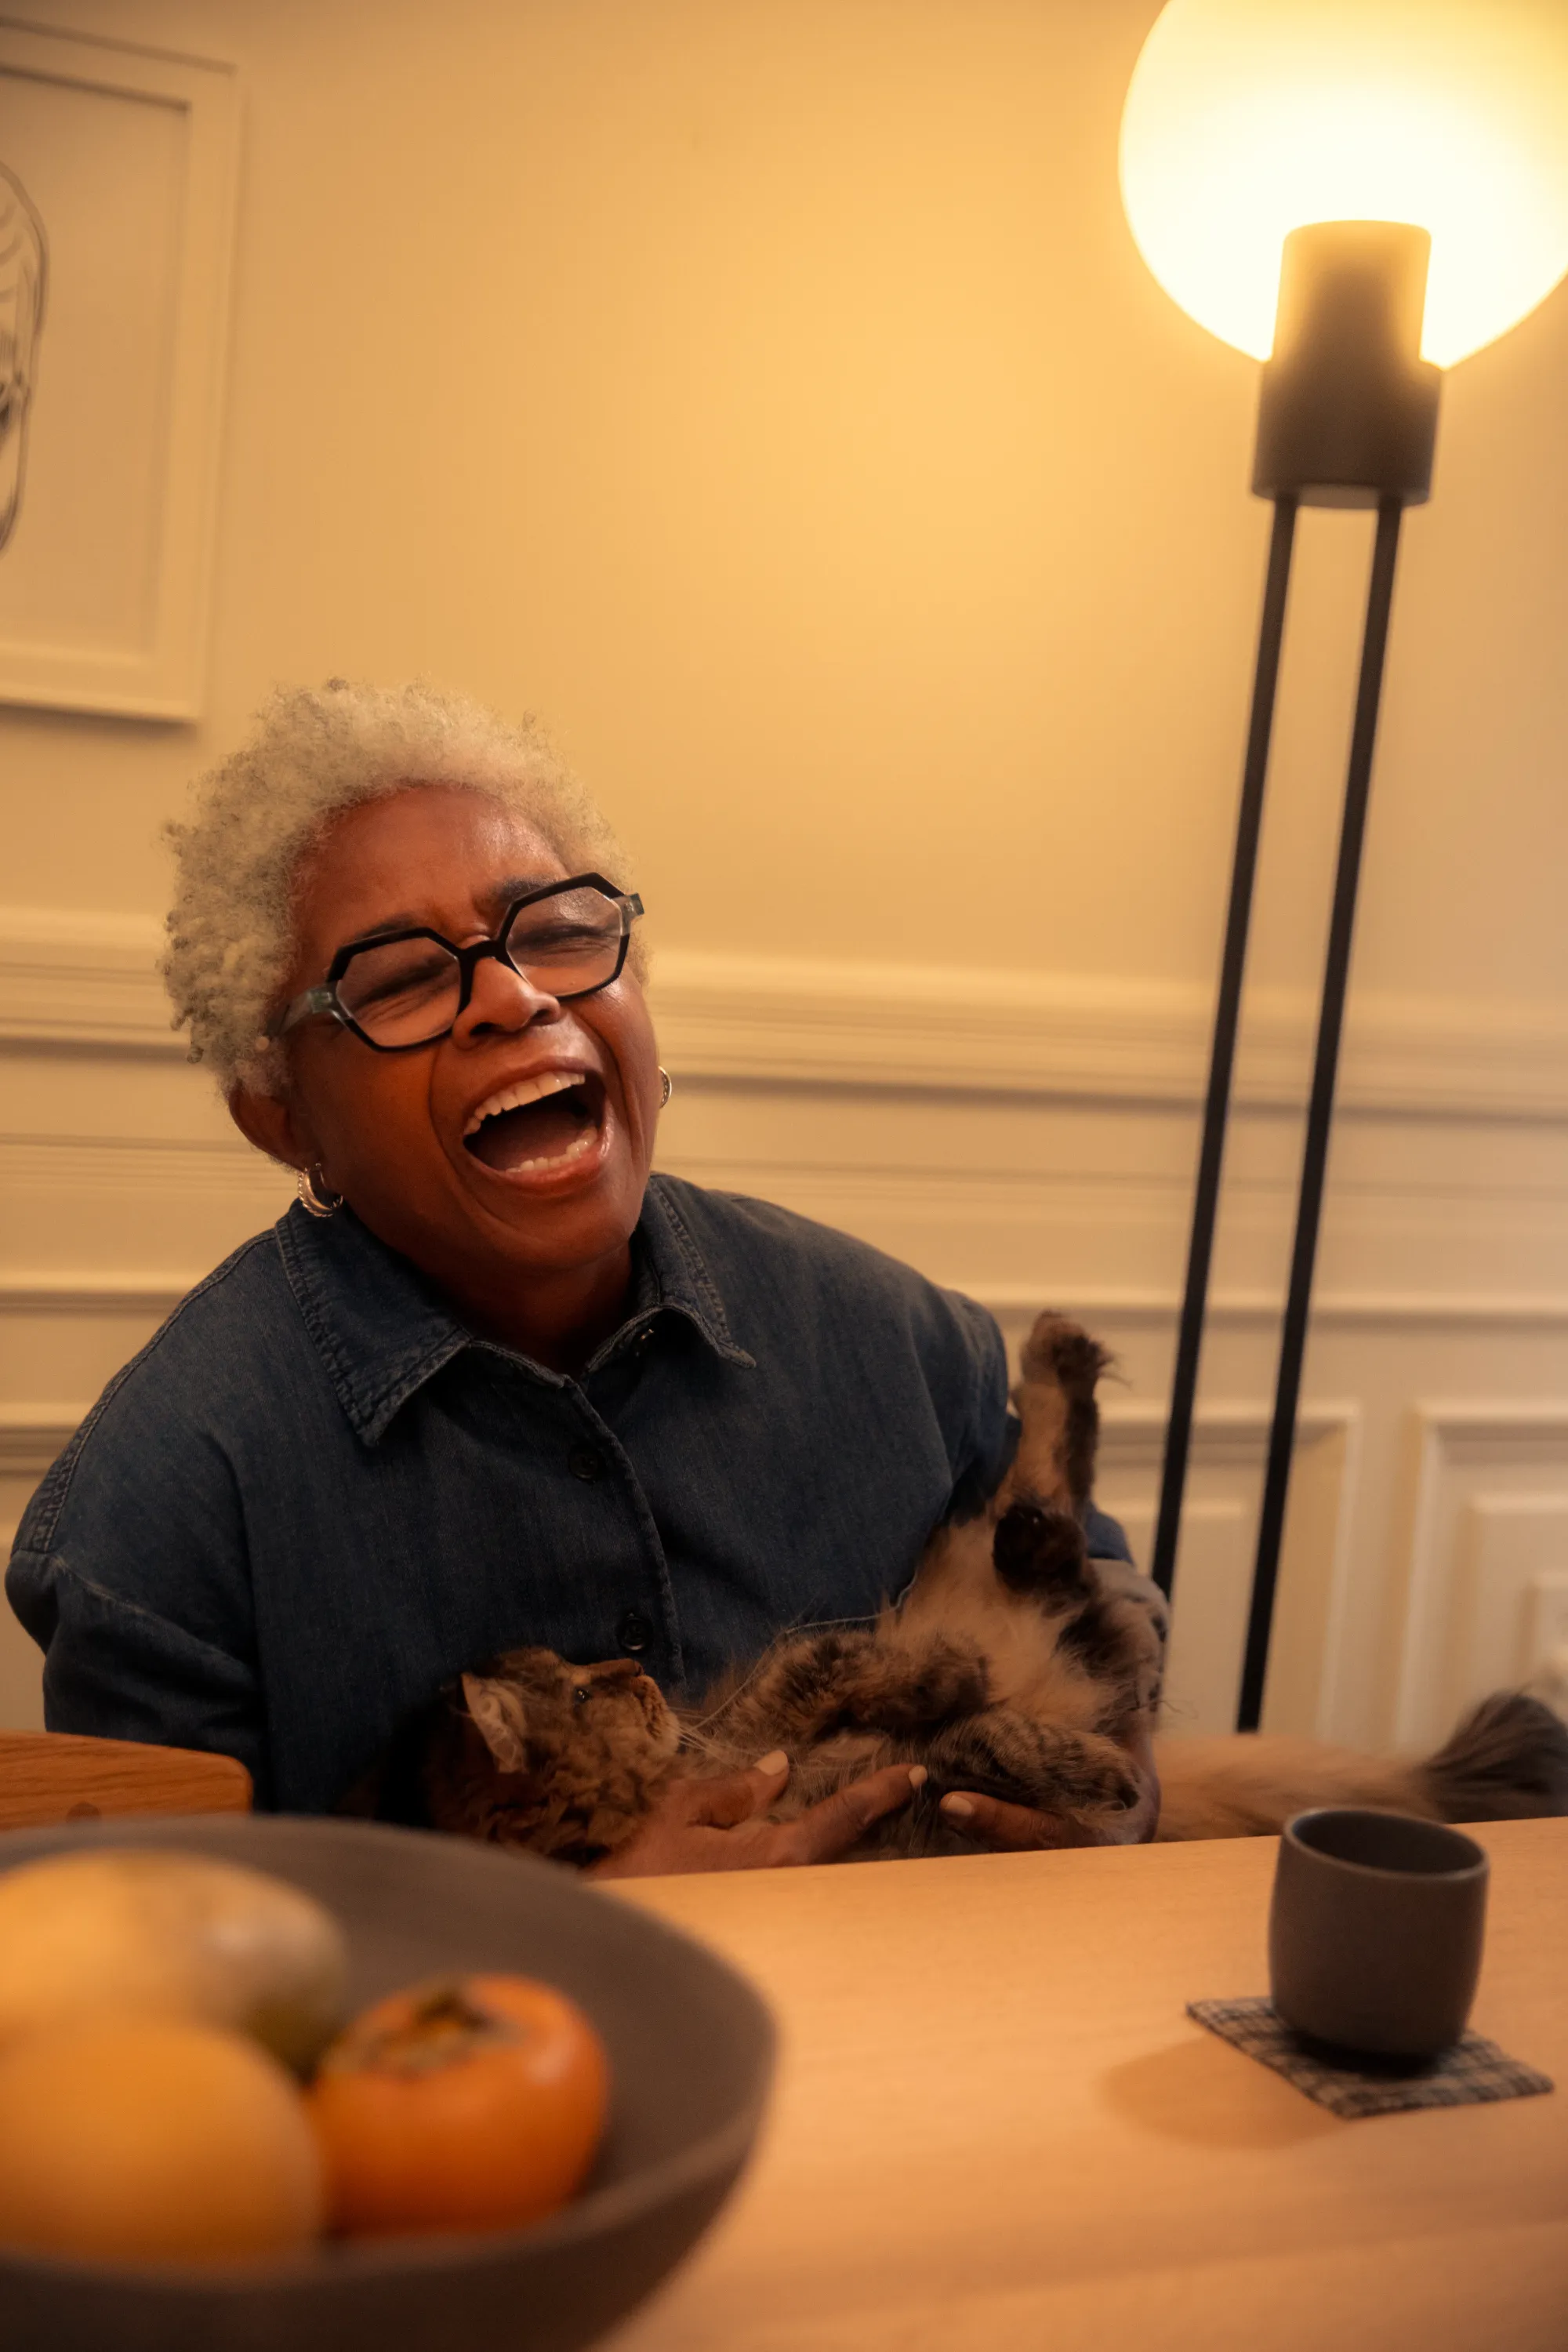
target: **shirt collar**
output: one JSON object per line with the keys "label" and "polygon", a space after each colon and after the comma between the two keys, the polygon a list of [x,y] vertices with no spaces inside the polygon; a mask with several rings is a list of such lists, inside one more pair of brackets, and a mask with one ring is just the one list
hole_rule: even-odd
{"label": "shirt collar", "polygon": [[755,1369],[755,1359],[737,1343],[731,1331],[721,1294],[671,1190],[657,1173],[649,1178],[637,1234],[647,1247],[659,1308],[683,1313],[720,1359],[743,1369]]}
{"label": "shirt collar", "polygon": [[[378,1240],[346,1207],[327,1220],[312,1218],[295,1203],[275,1228],[289,1286],[347,1417],[364,1444],[376,1444],[405,1402],[465,1348],[485,1343],[458,1320],[413,1264]],[[734,1342],[720,1291],[677,1204],[657,1176],[650,1179],[635,1241],[636,1257],[632,1298],[626,1320],[596,1354],[591,1371],[663,1313],[681,1314],[722,1360],[752,1369],[755,1360]],[[511,1359],[545,1387],[568,1386],[564,1377],[518,1355]]]}

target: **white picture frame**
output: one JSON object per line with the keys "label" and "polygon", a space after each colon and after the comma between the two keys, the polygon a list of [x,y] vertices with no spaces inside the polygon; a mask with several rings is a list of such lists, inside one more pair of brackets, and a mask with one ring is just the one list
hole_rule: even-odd
{"label": "white picture frame", "polygon": [[234,68],[0,20],[0,702],[177,721],[199,718],[204,694],[236,197],[239,105]]}

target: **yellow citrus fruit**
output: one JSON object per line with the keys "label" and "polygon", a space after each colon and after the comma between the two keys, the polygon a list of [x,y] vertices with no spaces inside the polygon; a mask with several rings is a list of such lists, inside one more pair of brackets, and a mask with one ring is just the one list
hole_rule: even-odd
{"label": "yellow citrus fruit", "polygon": [[103,2015],[43,2030],[0,2051],[0,2243],[30,2251],[121,2263],[224,2263],[283,2253],[309,2244],[323,2217],[321,2161],[300,2094],[282,2067],[247,2038],[206,2026],[154,2018]]}
{"label": "yellow citrus fruit", "polygon": [[247,2032],[302,2074],[341,2022],[347,1964],[343,1934],[322,1906],[289,1884],[243,1866],[167,1850],[121,1848],[51,1857],[0,1874],[0,2049],[19,2034],[66,2021],[79,2011],[105,2009],[188,2018]]}

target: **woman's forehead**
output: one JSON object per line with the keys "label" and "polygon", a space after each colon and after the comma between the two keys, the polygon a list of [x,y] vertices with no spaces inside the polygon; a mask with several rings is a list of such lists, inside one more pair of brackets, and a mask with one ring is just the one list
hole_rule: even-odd
{"label": "woman's forehead", "polygon": [[309,951],[373,931],[423,924],[456,935],[486,924],[513,898],[567,871],[554,848],[516,811],[479,791],[423,785],[407,787],[344,811],[330,824],[302,865],[296,907],[301,949]]}

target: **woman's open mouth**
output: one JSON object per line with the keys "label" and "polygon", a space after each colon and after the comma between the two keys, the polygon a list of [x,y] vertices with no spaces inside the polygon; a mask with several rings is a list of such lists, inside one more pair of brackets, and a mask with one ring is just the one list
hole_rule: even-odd
{"label": "woman's open mouth", "polygon": [[592,1072],[554,1069],[539,1073],[500,1088],[474,1108],[465,1128],[464,1149],[491,1171],[507,1176],[547,1177],[563,1172],[593,1153],[602,1139],[606,1099],[603,1080]]}

